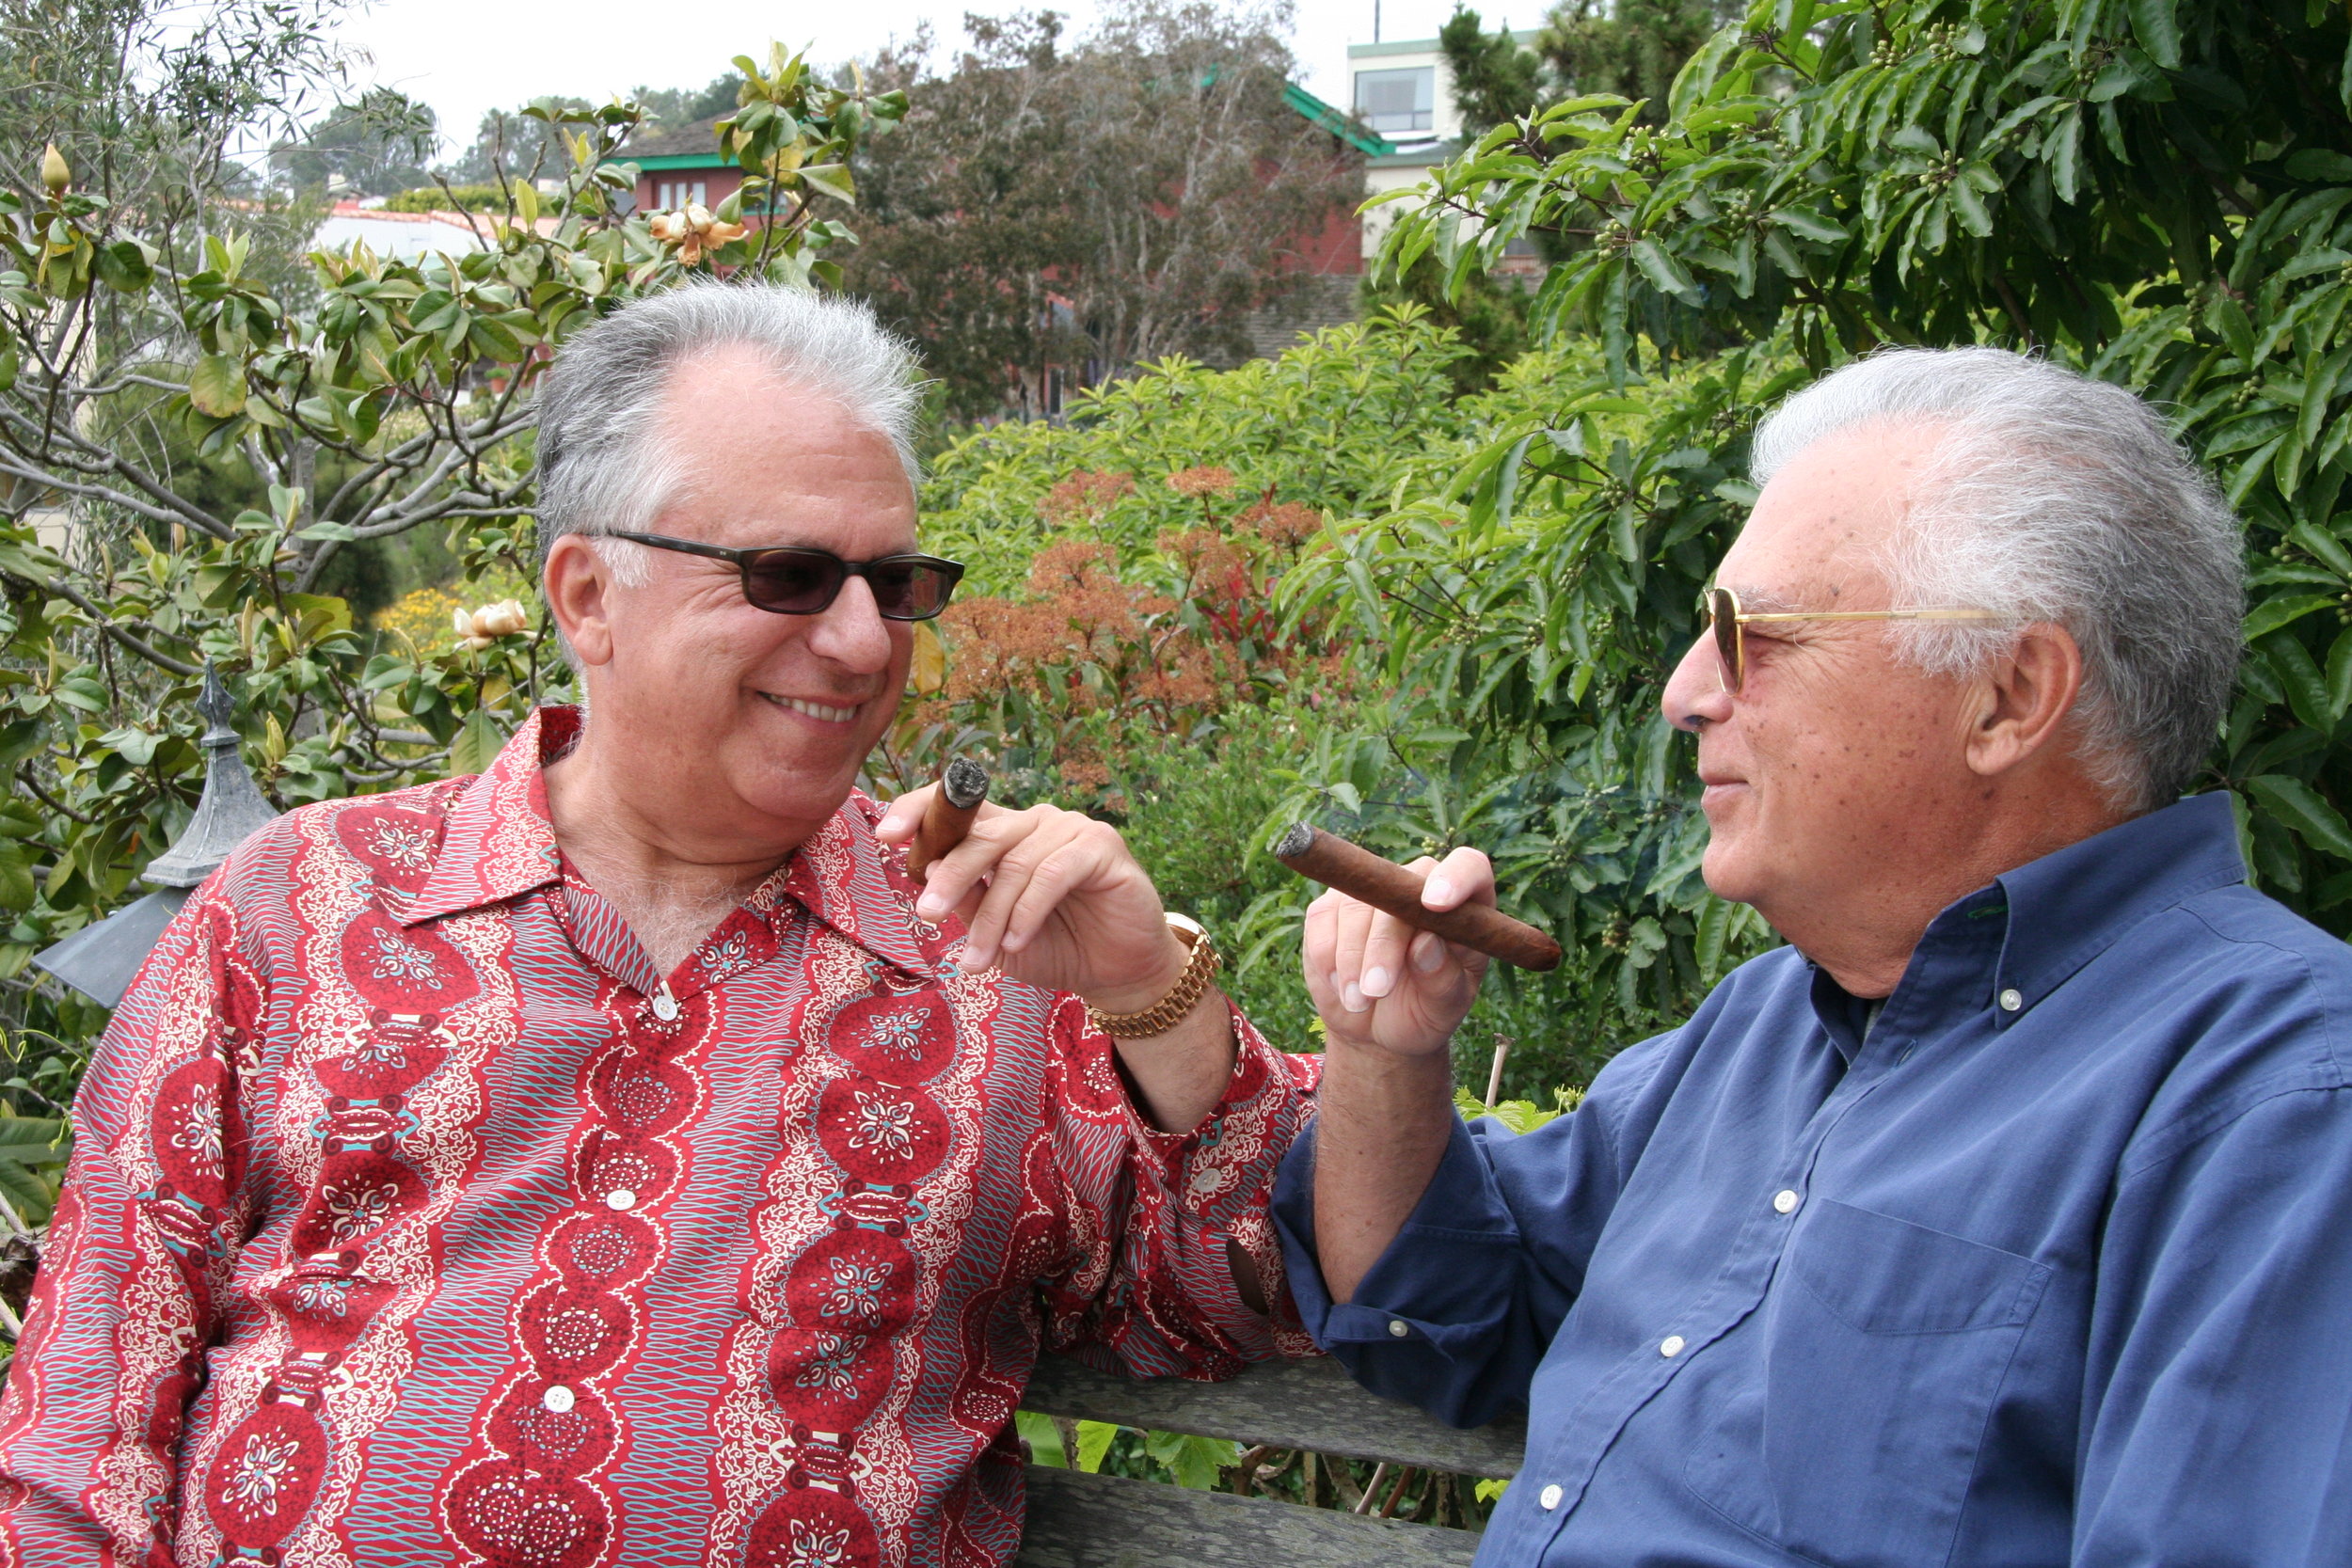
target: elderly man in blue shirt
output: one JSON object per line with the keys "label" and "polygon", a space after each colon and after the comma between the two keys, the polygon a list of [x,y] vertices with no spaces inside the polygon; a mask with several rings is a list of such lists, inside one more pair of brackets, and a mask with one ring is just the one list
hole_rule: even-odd
{"label": "elderly man in blue shirt", "polygon": [[[2212,744],[2231,689],[2242,599],[2238,528],[2151,410],[2124,391],[2016,355],[1976,348],[1884,354],[1830,375],[1771,416],[1755,442],[1761,497],[1709,594],[1710,627],[1671,677],[1664,711],[1697,739],[1711,889],[1758,909],[1788,942],[1727,977],[1684,1026],[1620,1053],[1574,1113],[1523,1137],[1453,1116],[1447,1043],[1480,981],[1479,959],[1332,894],[1308,918],[1305,974],[1329,1035],[1317,1130],[1288,1162],[1278,1205],[1308,1326],[1368,1386],[1467,1425],[1526,1409],[1528,1455],[1484,1537],[1481,1564],[1899,1567],[2352,1564],[2352,951],[2248,885],[2228,795],[2182,796]],[[1427,906],[1493,897],[1486,859],[1464,849],[1424,871]]]}

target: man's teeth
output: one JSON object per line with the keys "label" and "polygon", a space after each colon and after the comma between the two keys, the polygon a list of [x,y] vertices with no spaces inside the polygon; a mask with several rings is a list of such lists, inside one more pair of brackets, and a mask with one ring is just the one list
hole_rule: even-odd
{"label": "man's teeth", "polygon": [[847,722],[854,719],[858,710],[854,707],[833,707],[802,699],[768,695],[770,700],[787,708],[825,721]]}

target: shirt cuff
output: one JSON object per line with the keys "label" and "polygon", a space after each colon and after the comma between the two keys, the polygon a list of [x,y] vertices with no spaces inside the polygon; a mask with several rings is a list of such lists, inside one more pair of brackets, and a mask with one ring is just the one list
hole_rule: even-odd
{"label": "shirt cuff", "polygon": [[1219,1100],[1195,1128],[1176,1134],[1155,1129],[1128,1096],[1127,1112],[1131,1136],[1152,1157],[1180,1210],[1216,1228],[1231,1228],[1246,1215],[1264,1211],[1280,1161],[1305,1126],[1322,1059],[1281,1053],[1227,1000],[1235,1044],[1233,1068]]}
{"label": "shirt cuff", "polygon": [[1332,1303],[1314,1251],[1313,1196],[1316,1128],[1306,1129],[1281,1164],[1272,1210],[1283,1244],[1290,1290],[1305,1328],[1323,1348],[1390,1345],[1433,1350],[1449,1358],[1490,1343],[1518,1296],[1513,1285],[1519,1263],[1520,1236],[1488,1171],[1480,1131],[1467,1128],[1457,1116],[1438,1167],[1400,1233],[1363,1276],[1350,1303]]}

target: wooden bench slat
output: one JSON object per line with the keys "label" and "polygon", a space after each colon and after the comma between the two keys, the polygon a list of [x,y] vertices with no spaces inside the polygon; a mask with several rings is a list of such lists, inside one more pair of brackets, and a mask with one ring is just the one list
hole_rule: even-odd
{"label": "wooden bench slat", "polygon": [[1376,1397],[1357,1386],[1337,1362],[1321,1357],[1255,1364],[1233,1380],[1212,1384],[1174,1378],[1139,1382],[1051,1354],[1041,1357],[1021,1406],[1041,1414],[1239,1441],[1499,1479],[1518,1473],[1524,1446],[1524,1423],[1515,1419],[1468,1431],[1447,1427],[1414,1407]]}
{"label": "wooden bench slat", "polygon": [[1027,1471],[1029,1499],[1025,1536],[1014,1568],[1461,1568],[1471,1561],[1480,1538],[1473,1533],[1135,1480],[1032,1465]]}

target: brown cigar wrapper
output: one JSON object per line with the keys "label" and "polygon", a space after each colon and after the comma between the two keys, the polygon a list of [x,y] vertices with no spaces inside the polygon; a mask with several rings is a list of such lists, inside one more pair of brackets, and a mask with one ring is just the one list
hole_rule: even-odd
{"label": "brown cigar wrapper", "polygon": [[951,851],[967,836],[988,794],[992,783],[985,769],[961,755],[948,762],[910,847],[907,873],[919,883],[929,863]]}
{"label": "brown cigar wrapper", "polygon": [[1381,911],[1410,926],[1526,970],[1546,971],[1558,967],[1564,955],[1559,944],[1544,932],[1485,905],[1467,905],[1446,911],[1429,911],[1421,904],[1422,880],[1409,871],[1340,837],[1302,822],[1294,825],[1275,847],[1274,855],[1292,870]]}

